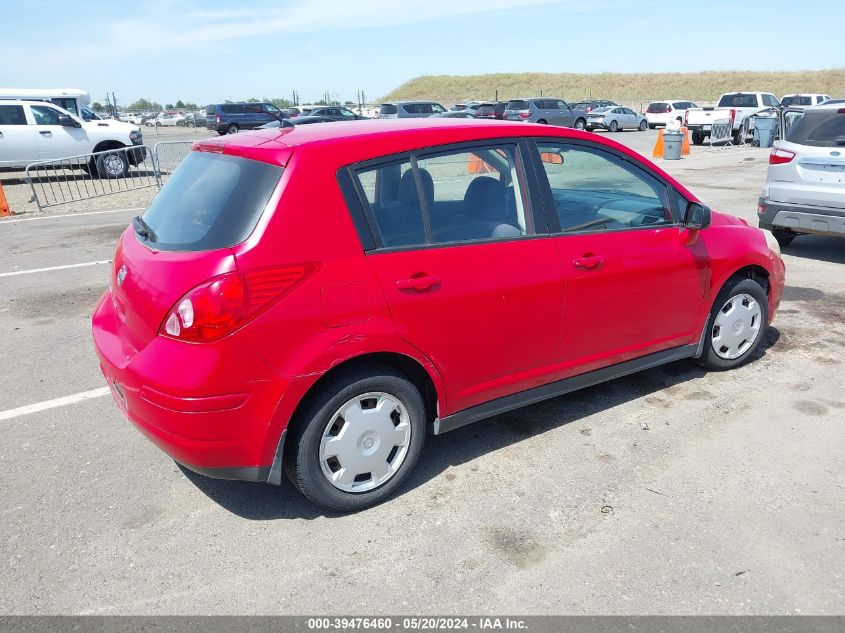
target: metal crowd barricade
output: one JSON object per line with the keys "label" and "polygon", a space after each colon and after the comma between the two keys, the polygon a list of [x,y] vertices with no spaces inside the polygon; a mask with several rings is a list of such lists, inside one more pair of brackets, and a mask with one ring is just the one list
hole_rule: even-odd
{"label": "metal crowd barricade", "polygon": [[159,177],[159,187],[163,182],[169,176],[189,153],[194,141],[163,141],[155,144],[153,151],[156,167]]}
{"label": "metal crowd barricade", "polygon": [[732,147],[733,133],[733,122],[729,119],[714,120],[711,126],[710,141],[710,147],[714,148],[718,145],[725,147]]}
{"label": "metal crowd barricade", "polygon": [[34,199],[40,211],[49,207],[150,187],[160,187],[160,180],[153,154],[148,146],[139,145],[113,149],[65,158],[35,162],[27,166],[25,172],[27,181],[31,184]]}

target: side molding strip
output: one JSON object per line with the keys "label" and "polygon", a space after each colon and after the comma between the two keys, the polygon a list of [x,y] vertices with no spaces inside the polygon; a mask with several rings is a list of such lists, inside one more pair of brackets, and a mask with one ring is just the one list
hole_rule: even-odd
{"label": "side molding strip", "polygon": [[679,360],[694,357],[699,350],[699,342],[666,350],[583,374],[575,376],[475,406],[453,414],[442,419],[436,419],[434,423],[434,434],[439,435],[492,416],[562,395],[636,372]]}

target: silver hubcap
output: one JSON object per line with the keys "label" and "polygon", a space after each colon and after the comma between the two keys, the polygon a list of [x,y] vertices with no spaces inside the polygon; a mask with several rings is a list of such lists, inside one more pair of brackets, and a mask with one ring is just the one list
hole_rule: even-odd
{"label": "silver hubcap", "polygon": [[377,488],[394,476],[406,458],[411,436],[411,425],[407,409],[396,397],[383,392],[372,392],[357,396],[344,404],[331,418],[324,431],[319,450],[319,460],[323,474],[334,487],[346,492],[363,492]]}
{"label": "silver hubcap", "polygon": [[711,338],[714,351],[721,358],[728,360],[733,360],[743,355],[755,342],[760,332],[762,311],[756,299],[747,294],[739,294],[729,299],[722,307],[717,314],[712,329]]}
{"label": "silver hubcap", "polygon": [[104,157],[103,162],[105,169],[110,175],[117,176],[122,174],[124,169],[123,163],[119,156],[113,155],[108,155]]}

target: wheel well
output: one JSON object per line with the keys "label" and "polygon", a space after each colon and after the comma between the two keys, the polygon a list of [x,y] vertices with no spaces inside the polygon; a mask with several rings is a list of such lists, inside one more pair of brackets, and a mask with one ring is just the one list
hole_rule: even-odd
{"label": "wheel well", "polygon": [[743,268],[735,272],[726,282],[732,279],[749,279],[759,284],[765,291],[768,296],[770,291],[769,274],[763,267],[752,265]]}
{"label": "wheel well", "polygon": [[297,406],[291,418],[291,423],[298,419],[300,412],[323,387],[337,376],[343,373],[368,367],[387,366],[402,374],[417,387],[421,394],[426,408],[427,422],[432,423],[437,415],[437,393],[431,377],[423,366],[413,358],[401,354],[389,352],[362,355],[345,361],[332,368],[320,377],[309,389]]}
{"label": "wheel well", "polygon": [[105,141],[102,141],[94,147],[93,152],[97,152],[115,149],[119,149],[125,147],[123,143],[113,140],[109,140]]}

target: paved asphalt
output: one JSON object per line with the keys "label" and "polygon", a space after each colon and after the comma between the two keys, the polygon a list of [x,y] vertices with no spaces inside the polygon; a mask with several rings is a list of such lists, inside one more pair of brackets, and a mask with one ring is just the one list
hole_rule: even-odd
{"label": "paved asphalt", "polygon": [[[754,362],[731,373],[707,373],[686,361],[651,370],[472,425],[429,441],[417,470],[402,494],[379,507],[350,516],[324,516],[290,487],[215,481],[182,471],[124,420],[108,395],[21,415],[3,412],[104,387],[89,337],[89,320],[94,302],[108,283],[108,264],[116,239],[135,211],[0,221],[0,491],[0,614],[300,614],[313,613],[845,614],[845,399],[842,364],[845,359],[845,251],[842,240],[800,236],[786,252],[788,286],[781,310]],[[752,220],[766,168],[767,150],[747,149],[706,153],[665,166],[712,206]],[[615,137],[645,151],[654,134],[624,133]],[[78,264],[91,265],[38,272],[23,271]]]}

